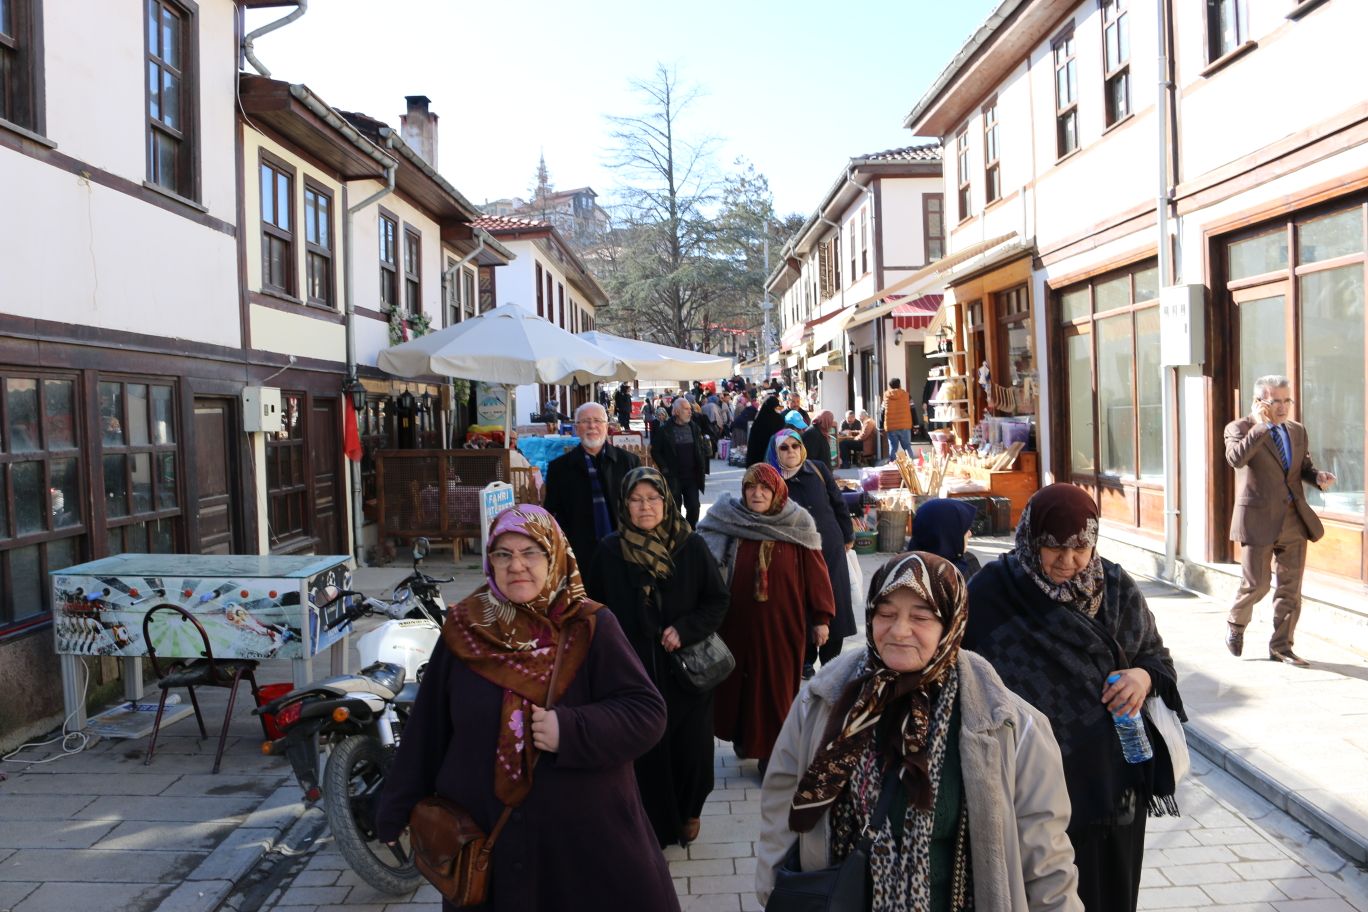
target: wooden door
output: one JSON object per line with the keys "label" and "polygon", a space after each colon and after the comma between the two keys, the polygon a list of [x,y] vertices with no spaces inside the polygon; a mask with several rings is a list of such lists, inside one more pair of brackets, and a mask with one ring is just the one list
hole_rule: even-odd
{"label": "wooden door", "polygon": [[345,513],[342,480],[339,464],[339,443],[342,433],[338,418],[338,401],[334,399],[313,399],[311,420],[308,428],[309,446],[313,480],[313,528],[320,554],[347,554],[346,537],[342,533],[341,522]]}
{"label": "wooden door", "polygon": [[236,437],[233,432],[235,415],[233,400],[224,398],[198,398],[194,399],[194,456],[196,467],[197,489],[198,547],[202,554],[231,554],[238,550],[236,518],[238,514],[233,453]]}

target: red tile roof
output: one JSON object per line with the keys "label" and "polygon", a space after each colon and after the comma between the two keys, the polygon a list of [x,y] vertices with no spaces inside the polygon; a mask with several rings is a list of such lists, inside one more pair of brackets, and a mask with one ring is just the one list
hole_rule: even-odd
{"label": "red tile roof", "polygon": [[472,228],[483,229],[493,234],[497,234],[501,232],[519,232],[533,230],[548,230],[553,227],[547,222],[515,216],[507,216],[485,215],[470,222]]}
{"label": "red tile roof", "polygon": [[940,144],[926,144],[918,146],[910,146],[873,153],[863,156],[864,160],[873,161],[900,162],[933,162],[942,160],[942,152]]}

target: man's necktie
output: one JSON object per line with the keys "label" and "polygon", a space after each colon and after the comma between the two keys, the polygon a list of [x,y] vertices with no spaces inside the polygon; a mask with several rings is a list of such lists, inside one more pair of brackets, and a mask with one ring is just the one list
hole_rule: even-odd
{"label": "man's necktie", "polygon": [[1280,426],[1274,426],[1272,429],[1278,448],[1282,464],[1285,471],[1289,470],[1291,466],[1291,458],[1289,445],[1286,436],[1286,430]]}

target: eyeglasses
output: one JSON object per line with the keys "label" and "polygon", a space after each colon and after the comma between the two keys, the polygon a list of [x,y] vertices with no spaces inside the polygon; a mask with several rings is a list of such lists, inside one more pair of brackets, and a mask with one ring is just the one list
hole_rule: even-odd
{"label": "eyeglasses", "polygon": [[575,422],[577,426],[581,425],[586,426],[604,426],[608,423],[605,419],[589,418],[582,418]]}
{"label": "eyeglasses", "polygon": [[495,568],[504,569],[510,566],[517,557],[525,566],[534,567],[549,564],[549,558],[546,552],[539,548],[531,548],[520,551],[514,551],[506,549],[496,549],[489,552],[488,556],[490,564]]}
{"label": "eyeglasses", "polygon": [[658,506],[664,502],[664,498],[658,495],[650,495],[648,496],[634,496],[627,498],[627,502],[630,507],[639,508],[649,508]]}
{"label": "eyeglasses", "polygon": [[776,452],[786,452],[799,451],[804,448],[799,445],[781,445],[776,447]]}
{"label": "eyeglasses", "polygon": [[1291,398],[1287,398],[1285,399],[1260,399],[1259,401],[1268,405],[1275,406],[1290,407],[1295,404],[1295,399]]}

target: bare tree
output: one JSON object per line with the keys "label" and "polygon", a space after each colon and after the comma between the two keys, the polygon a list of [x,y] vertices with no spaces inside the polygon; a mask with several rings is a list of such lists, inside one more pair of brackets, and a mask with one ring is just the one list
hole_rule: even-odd
{"label": "bare tree", "polygon": [[717,179],[711,157],[713,137],[688,138],[681,128],[683,116],[700,92],[696,87],[684,87],[673,70],[660,64],[652,78],[631,83],[643,103],[640,114],[609,117],[616,149],[610,164],[622,174],[620,226],[615,238],[620,245],[607,281],[613,302],[603,322],[613,327],[635,329],[635,334],[685,348],[704,342],[709,306],[718,298],[717,272],[709,250],[713,237],[713,226],[705,211],[716,199]]}

